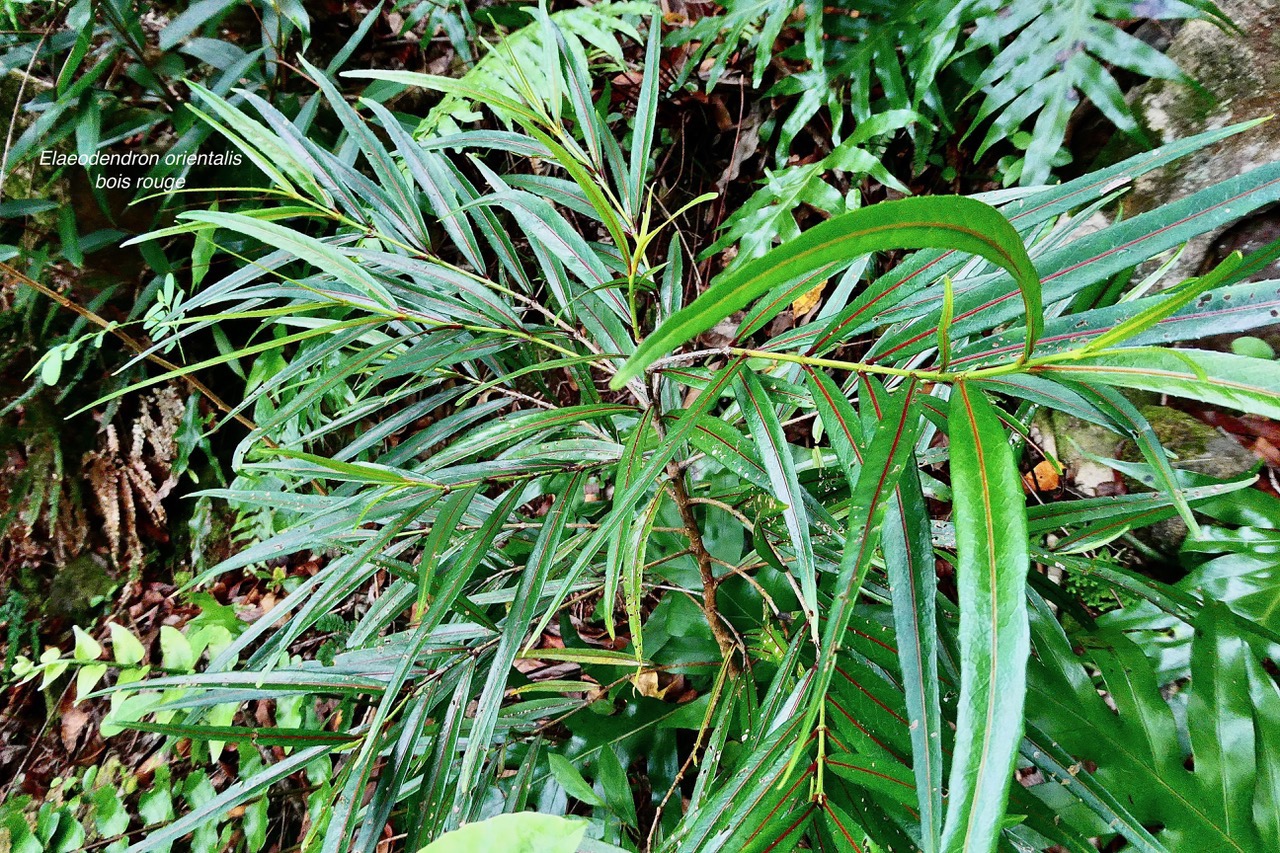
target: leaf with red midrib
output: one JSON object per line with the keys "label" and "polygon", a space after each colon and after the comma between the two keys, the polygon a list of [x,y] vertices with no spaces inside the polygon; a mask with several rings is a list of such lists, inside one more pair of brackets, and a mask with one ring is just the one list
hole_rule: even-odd
{"label": "leaf with red midrib", "polygon": [[1027,661],[1030,647],[1025,585],[1030,559],[1025,501],[1015,461],[997,412],[980,391],[959,382],[951,399],[948,424],[957,550],[956,580],[959,594],[961,679],[955,747],[941,848],[949,853],[989,853],[995,849],[1001,832],[1014,763],[1022,733]]}

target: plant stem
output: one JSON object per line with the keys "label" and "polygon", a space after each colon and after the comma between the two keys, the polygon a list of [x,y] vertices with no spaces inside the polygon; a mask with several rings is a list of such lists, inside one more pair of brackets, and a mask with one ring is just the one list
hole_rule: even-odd
{"label": "plant stem", "polygon": [[964,371],[946,371],[910,368],[899,368],[863,362],[845,361],[786,353],[727,346],[672,355],[655,361],[650,370],[696,361],[715,355],[755,358],[865,374],[874,374],[914,379],[927,382],[953,383],[1018,373],[1031,373],[1037,368],[1100,354],[1093,351],[1067,351],[1024,360],[1020,358],[1012,362]]}
{"label": "plant stem", "polygon": [[[153,353],[148,353],[148,348],[114,324],[55,290],[27,276],[7,263],[0,262],[0,271],[16,281],[41,293],[62,307],[75,313],[97,326],[108,331],[133,351],[170,372],[181,370],[179,366]],[[233,419],[252,432],[257,432],[258,426],[242,413],[237,412],[202,382],[185,373],[181,378],[195,391],[203,395],[217,408],[225,414],[231,414]],[[264,434],[263,439],[267,445],[274,448],[276,444]]]}
{"label": "plant stem", "polygon": [[692,508],[692,504],[684,482],[684,475],[679,465],[668,462],[667,471],[672,488],[672,493],[690,543],[691,550],[696,560],[703,586],[702,609],[728,668],[729,678],[736,677],[740,671],[734,657],[738,643],[725,625],[717,607],[717,594],[718,582],[715,576],[712,558],[706,548]]}

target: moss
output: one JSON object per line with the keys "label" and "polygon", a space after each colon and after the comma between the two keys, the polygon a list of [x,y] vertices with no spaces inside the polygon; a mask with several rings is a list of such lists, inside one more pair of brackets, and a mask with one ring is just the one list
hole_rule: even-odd
{"label": "moss", "polygon": [[118,582],[108,568],[105,561],[95,555],[85,554],[69,562],[58,571],[51,583],[45,607],[47,615],[65,617],[77,623],[87,622],[93,613],[117,588]]}
{"label": "moss", "polygon": [[1063,587],[1074,595],[1086,608],[1095,613],[1103,613],[1129,606],[1135,600],[1132,595],[1088,574],[1068,572],[1063,579]]}
{"label": "moss", "polygon": [[[1186,413],[1176,409],[1158,405],[1144,405],[1139,408],[1163,446],[1174,454],[1176,467],[1219,478],[1230,478],[1250,470],[1256,461],[1252,454],[1230,438]],[[1128,461],[1142,461],[1142,455],[1134,443],[1126,440],[1118,458]]]}
{"label": "moss", "polygon": [[1185,413],[1165,406],[1153,405],[1140,406],[1140,411],[1150,424],[1163,445],[1174,452],[1181,458],[1203,455],[1208,448],[1209,442],[1218,435],[1216,430]]}

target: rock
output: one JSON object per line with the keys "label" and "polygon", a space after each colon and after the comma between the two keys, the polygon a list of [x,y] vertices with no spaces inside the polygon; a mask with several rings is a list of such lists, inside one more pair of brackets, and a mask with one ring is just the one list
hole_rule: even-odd
{"label": "rock", "polygon": [[[1175,468],[1223,479],[1238,477],[1254,467],[1259,459],[1224,433],[1179,410],[1157,405],[1147,405],[1139,407],[1162,444],[1177,457],[1173,464]],[[1172,555],[1176,553],[1189,532],[1181,518],[1173,517],[1137,531],[1136,535],[1156,550]],[[1124,441],[1119,458],[1128,461],[1142,461],[1143,457],[1137,447],[1130,441]],[[1132,481],[1128,481],[1131,488],[1146,490]]]}
{"label": "rock", "polygon": [[[1237,477],[1252,469],[1258,461],[1255,456],[1227,435],[1181,411],[1157,404],[1139,404],[1139,408],[1165,448],[1175,455],[1174,467],[1222,479]],[[1143,456],[1132,441],[1104,428],[1059,412],[1051,414],[1051,428],[1056,438],[1058,457],[1064,467],[1073,490],[1084,495],[1115,494],[1120,477],[1113,469],[1088,456],[1143,462]],[[1137,535],[1154,548],[1169,555],[1175,553],[1188,532],[1180,518],[1173,518],[1137,531]],[[1123,483],[1130,491],[1148,491],[1147,487],[1125,477]]]}
{"label": "rock", "polygon": [[1058,458],[1064,467],[1068,482],[1075,491],[1086,496],[1095,496],[1109,493],[1109,487],[1117,481],[1114,470],[1088,457],[1115,458],[1121,448],[1124,438],[1116,433],[1094,424],[1054,410],[1051,414],[1051,430],[1055,440]]}
{"label": "rock", "polygon": [[[1240,27],[1241,33],[1227,31],[1207,21],[1193,21],[1180,28],[1166,52],[1203,90],[1167,80],[1151,80],[1129,93],[1135,112],[1155,142],[1166,143],[1212,129],[1273,114],[1276,109],[1276,92],[1280,90],[1280,33],[1275,24],[1280,15],[1280,0],[1222,0],[1218,6]],[[1148,210],[1280,159],[1280,121],[1271,121],[1180,160],[1137,181],[1125,204],[1129,215]],[[1280,215],[1263,213],[1244,221],[1195,238],[1164,281],[1172,284],[1204,271],[1259,230],[1276,230],[1280,225]],[[1280,269],[1272,268],[1259,278],[1280,277]]]}
{"label": "rock", "polygon": [[[1223,479],[1238,477],[1253,468],[1258,463],[1258,458],[1224,433],[1179,410],[1159,405],[1147,405],[1139,407],[1163,445],[1177,457],[1173,464],[1176,468]],[[1141,454],[1132,442],[1125,441],[1120,458],[1132,461],[1141,461]]]}

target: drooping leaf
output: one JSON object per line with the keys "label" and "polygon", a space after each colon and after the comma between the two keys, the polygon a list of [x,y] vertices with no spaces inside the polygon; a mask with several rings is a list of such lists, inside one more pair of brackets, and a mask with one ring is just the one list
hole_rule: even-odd
{"label": "drooping leaf", "polygon": [[1028,537],[1025,500],[1015,461],[996,410],[979,391],[962,382],[955,387],[948,422],[957,546],[956,580],[959,593],[960,625],[961,689],[957,714],[957,732],[942,845],[950,853],[986,853],[995,849],[1002,829],[1007,797],[1022,729],[1022,712],[1026,691],[1026,663],[1030,650],[1025,584],[1029,565]]}
{"label": "drooping leaf", "polygon": [[778,285],[823,265],[869,252],[905,248],[955,248],[980,256],[1009,271],[1017,282],[1028,320],[1025,353],[1029,354],[1043,324],[1039,279],[1019,236],[1005,218],[985,203],[962,197],[907,198],[871,206],[830,219],[759,258],[717,278],[710,288],[690,305],[673,315],[649,336],[612,381],[610,387],[619,388],[663,354],[709,328]]}

